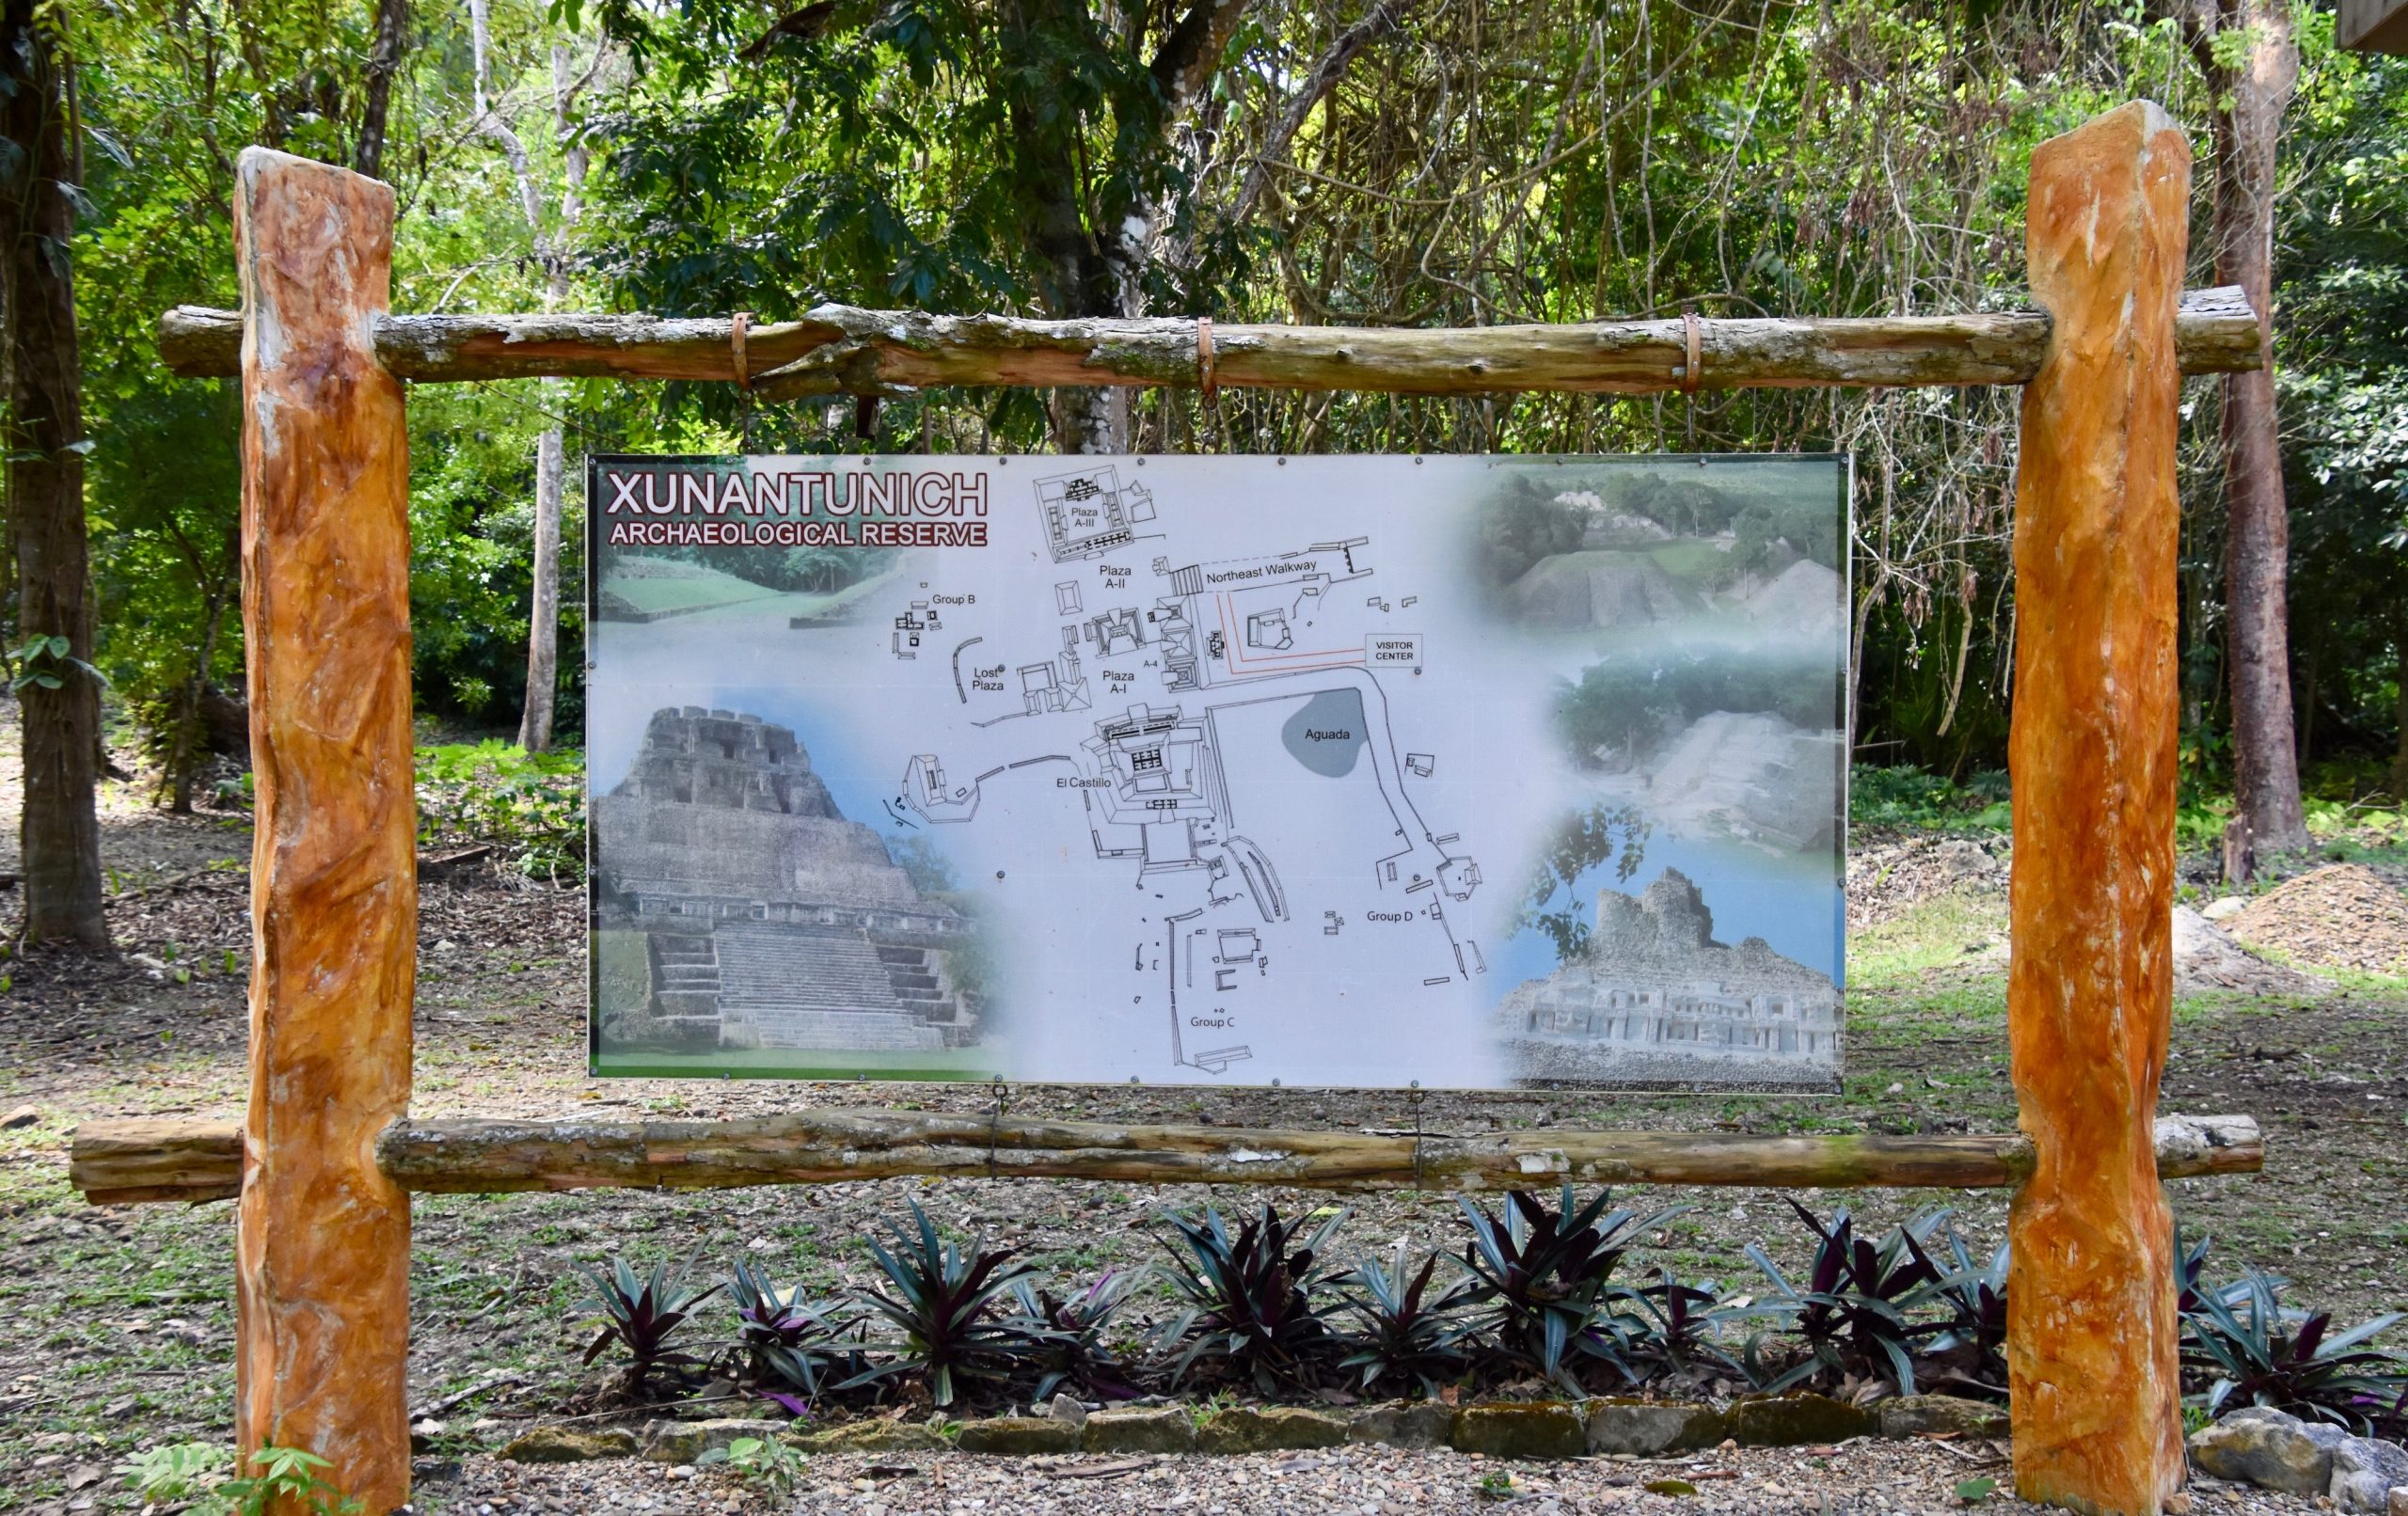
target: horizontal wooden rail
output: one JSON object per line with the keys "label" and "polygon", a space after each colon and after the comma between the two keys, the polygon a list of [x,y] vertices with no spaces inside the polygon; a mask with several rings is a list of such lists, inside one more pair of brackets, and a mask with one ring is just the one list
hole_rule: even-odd
{"label": "horizontal wooden rail", "polygon": [[[405,1190],[425,1192],[496,1192],[604,1188],[704,1189],[920,1176],[1053,1177],[1157,1183],[1247,1184],[1340,1190],[1491,1190],[1563,1182],[1724,1186],[2004,1188],[2019,1184],[2031,1168],[2030,1147],[2020,1135],[1778,1137],[1691,1132],[1537,1131],[1466,1137],[1006,1120],[971,1114],[830,1109],[726,1121],[402,1121],[386,1129],[376,1147],[380,1169]],[[243,1145],[238,1123],[140,1120],[87,1123],[73,1136],[70,1180],[94,1205],[225,1199],[240,1189]],[[2247,1116],[2162,1116],[2156,1125],[2159,1174],[2167,1178],[2259,1172],[2264,1154],[2258,1123]]]}
{"label": "horizontal wooden rail", "polygon": [[[1039,321],[993,316],[950,317],[823,305],[800,321],[748,327],[744,371],[766,400],[926,386],[1196,386],[1202,377],[1196,322],[1186,319]],[[1683,320],[1434,329],[1215,324],[1211,346],[1212,377],[1219,387],[1422,393],[1660,391],[1684,387],[1688,335]],[[1701,319],[1698,388],[2022,385],[2037,371],[2051,328],[2048,315],[2031,310],[1988,314],[1831,319]],[[417,383],[574,376],[733,381],[738,377],[730,320],[611,315],[391,316],[377,318],[375,350],[390,372]],[[2186,293],[2176,328],[2178,357],[2185,373],[2233,372],[2260,367],[2258,320],[2237,287]],[[186,377],[226,377],[237,373],[242,317],[231,311],[181,306],[161,318],[159,350],[169,369]]]}

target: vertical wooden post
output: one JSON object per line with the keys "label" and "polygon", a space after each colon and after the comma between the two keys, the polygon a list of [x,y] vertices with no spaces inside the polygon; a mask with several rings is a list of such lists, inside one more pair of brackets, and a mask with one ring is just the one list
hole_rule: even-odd
{"label": "vertical wooden post", "polygon": [[2161,107],[2136,102],[2039,146],[2031,164],[2027,243],[2032,291],[2054,319],[2049,350],[2023,400],[2014,549],[2019,629],[2010,749],[2014,813],[2008,1013],[2013,1080],[2037,1166],[2011,1209],[2010,1371],[2016,1481],[2020,1495],[2088,1512],[2154,1516],[2183,1480],[2170,1219],[2152,1157],[2152,1125],[2170,1027],[2177,734],[2177,439],[2179,378],[2173,334],[2186,255],[2190,151]]}
{"label": "vertical wooden post", "polygon": [[405,1407],[409,1199],[376,1169],[373,1140],[408,1105],[416,929],[405,434],[403,390],[373,355],[372,323],[388,308],[394,199],[388,185],[338,168],[253,147],[238,160],[237,256],[244,306],[243,591],[256,793],[246,1173],[239,1206],[237,1435],[245,1455],[264,1445],[302,1447],[333,1461],[332,1479],[373,1514],[407,1502],[410,1467]]}

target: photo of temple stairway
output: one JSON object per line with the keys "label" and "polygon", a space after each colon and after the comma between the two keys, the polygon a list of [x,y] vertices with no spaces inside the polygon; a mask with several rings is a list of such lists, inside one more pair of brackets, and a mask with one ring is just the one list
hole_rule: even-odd
{"label": "photo of temple stairway", "polygon": [[956,980],[954,957],[969,945],[970,923],[948,902],[924,896],[872,829],[844,817],[793,732],[747,714],[689,706],[656,710],[630,774],[594,804],[596,962],[594,1017],[597,1066],[614,1052],[690,1053],[741,1050],[864,1055],[946,1054],[978,1043],[978,996]]}
{"label": "photo of temple stairway", "polygon": [[911,945],[879,945],[861,930],[834,927],[793,927],[730,922],[704,935],[647,934],[657,1002],[707,1024],[722,1045],[818,1050],[898,1050],[943,1049],[958,1010],[932,950]]}

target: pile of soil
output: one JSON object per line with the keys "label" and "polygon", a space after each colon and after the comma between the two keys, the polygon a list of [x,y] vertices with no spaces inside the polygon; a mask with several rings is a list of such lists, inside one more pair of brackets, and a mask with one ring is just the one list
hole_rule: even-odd
{"label": "pile of soil", "polygon": [[2276,951],[2307,967],[2396,973],[2408,972],[2408,896],[2364,865],[2338,864],[2321,868],[2281,885],[2225,922],[2230,935],[2248,944]]}
{"label": "pile of soil", "polygon": [[2008,844],[2004,834],[1972,838],[1915,833],[1851,845],[1846,864],[1847,925],[1857,931],[1893,918],[1927,899],[1956,890],[2005,891],[2008,873]]}

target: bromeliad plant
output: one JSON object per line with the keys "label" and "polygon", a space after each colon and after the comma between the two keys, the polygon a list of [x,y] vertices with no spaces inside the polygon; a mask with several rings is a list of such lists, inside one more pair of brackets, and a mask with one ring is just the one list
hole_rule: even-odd
{"label": "bromeliad plant", "polygon": [[1564,1184],[1555,1211],[1527,1192],[1509,1192],[1501,1216],[1493,1216],[1466,1197],[1457,1197],[1473,1234],[1464,1257],[1476,1281],[1467,1299],[1488,1308],[1482,1324],[1493,1332],[1502,1351],[1576,1394],[1583,1388],[1567,1367],[1568,1359],[1590,1358],[1609,1364],[1628,1382],[1636,1378],[1627,1361],[1628,1326],[1610,1313],[1610,1274],[1639,1235],[1658,1229],[1692,1207],[1676,1205],[1643,1219],[1624,1208],[1607,1212],[1611,1191],[1602,1191],[1586,1205],[1577,1205],[1572,1186]]}
{"label": "bromeliad plant", "polygon": [[739,1260],[727,1286],[737,1311],[737,1376],[794,1414],[807,1414],[826,1386],[864,1369],[859,1344],[840,1340],[852,1320],[840,1304],[804,1301],[800,1286],[781,1289],[766,1275]]}
{"label": "bromeliad plant", "polygon": [[1658,1267],[1656,1283],[1636,1288],[1615,1287],[1613,1294],[1631,1308],[1621,1315],[1628,1360],[1642,1370],[1693,1382],[1726,1376],[1752,1383],[1754,1378],[1744,1362],[1722,1344],[1726,1328],[1767,1314],[1767,1309],[1742,1299],[1726,1303],[1718,1283],[1709,1279],[1687,1284],[1679,1280],[1669,1268]]}
{"label": "bromeliad plant", "polygon": [[1028,1341],[1026,1356],[1039,1371],[1032,1399],[1042,1403],[1067,1383],[1102,1400],[1133,1399],[1144,1393],[1133,1382],[1133,1368],[1105,1338],[1106,1328],[1130,1299],[1133,1287],[1144,1274],[1111,1270],[1085,1290],[1064,1300],[1039,1287],[1028,1277],[1014,1278],[1010,1286]]}
{"label": "bromeliad plant", "polygon": [[874,1345],[896,1355],[853,1375],[833,1387],[847,1390],[905,1373],[921,1379],[938,1407],[953,1404],[963,1379],[1000,1380],[1030,1355],[1033,1323],[999,1313],[995,1302],[1017,1280],[1035,1271],[1032,1264],[1012,1261],[1012,1250],[974,1247],[967,1252],[941,1240],[927,1214],[912,1201],[913,1228],[895,1227],[899,1246],[891,1252],[873,1238],[868,1245],[893,1293],[864,1287],[857,1298],[901,1333],[899,1340]]}
{"label": "bromeliad plant", "polygon": [[1410,1272],[1407,1244],[1400,1239],[1386,1266],[1367,1256],[1353,1272],[1337,1282],[1358,1326],[1344,1337],[1348,1351],[1339,1366],[1361,1390],[1373,1390],[1384,1384],[1416,1385],[1430,1398],[1439,1398],[1441,1382],[1459,1378],[1468,1367],[1469,1356],[1464,1345],[1473,1327],[1464,1311],[1477,1285],[1473,1276],[1458,1271],[1433,1290],[1434,1271],[1448,1259],[1438,1253],[1425,1255],[1418,1270]]}
{"label": "bromeliad plant", "polygon": [[1827,1370],[1835,1375],[1891,1376],[1899,1395],[1916,1394],[1912,1361],[1919,1341],[1943,1329],[1939,1323],[1912,1321],[1908,1313],[1923,1303],[1941,1275],[1925,1249],[1925,1240],[1948,1219],[1946,1209],[1925,1212],[1877,1242],[1857,1235],[1848,1210],[1841,1208],[1828,1226],[1792,1197],[1788,1203],[1819,1240],[1806,1290],[1796,1290],[1756,1243],[1744,1250],[1784,1298],[1775,1310],[1804,1341],[1809,1356],[1762,1385],[1773,1394],[1791,1388]]}
{"label": "bromeliad plant", "polygon": [[1942,1304],[1950,1314],[1940,1331],[1931,1337],[1925,1350],[1927,1356],[1943,1364],[1942,1375],[1956,1385],[1999,1398],[2006,1394],[2006,1367],[2004,1355],[2007,1328],[2008,1246],[2001,1242],[1986,1264],[1977,1266],[1962,1240],[1950,1228],[1946,1237],[1949,1267],[1917,1298]]}
{"label": "bromeliad plant", "polygon": [[[2185,1247],[2182,1224],[2177,1220],[2174,1230],[2175,1251],[2177,1257],[2178,1314],[2186,1326],[2201,1312],[2201,1297],[2205,1288],[2205,1262],[2212,1240],[2211,1237],[2202,1237],[2195,1245]],[[2228,1285],[2222,1287],[2228,1293],[2236,1287]]]}
{"label": "bromeliad plant", "polygon": [[1165,1214],[1186,1252],[1172,1246],[1166,1277],[1186,1308],[1164,1326],[1159,1340],[1180,1350],[1172,1368],[1173,1380],[1183,1380],[1202,1363],[1234,1376],[1246,1376],[1266,1395],[1282,1384],[1310,1385],[1333,1358],[1339,1342],[1324,1319],[1337,1303],[1313,1298],[1329,1284],[1326,1244],[1351,1213],[1340,1211],[1298,1240],[1305,1223],[1285,1221],[1267,1204],[1232,1237],[1216,1209],[1208,1207],[1200,1218]]}
{"label": "bromeliad plant", "polygon": [[575,1266],[593,1287],[588,1300],[604,1319],[600,1332],[583,1354],[582,1362],[590,1365],[614,1341],[625,1347],[630,1360],[622,1383],[628,1398],[641,1398],[654,1371],[664,1366],[694,1365],[701,1361],[669,1346],[669,1340],[691,1318],[697,1306],[721,1289],[720,1283],[696,1288],[670,1271],[665,1264],[657,1264],[641,1279],[623,1258],[613,1256],[606,1272],[579,1263]]}
{"label": "bromeliad plant", "polygon": [[2197,1312],[2183,1320],[2182,1364],[2208,1378],[2207,1389],[2193,1398],[2212,1419],[2245,1405],[2259,1405],[2369,1432],[2394,1421],[2400,1407],[2408,1405],[2408,1360],[2368,1344],[2403,1317],[2394,1312],[2335,1334],[2330,1312],[2308,1313],[2281,1305],[2283,1279],[2254,1270],[2226,1287],[2196,1292]]}

